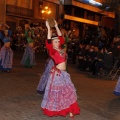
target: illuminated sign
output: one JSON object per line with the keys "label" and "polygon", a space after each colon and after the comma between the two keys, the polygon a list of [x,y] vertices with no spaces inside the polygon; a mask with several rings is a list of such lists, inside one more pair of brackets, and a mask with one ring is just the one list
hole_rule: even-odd
{"label": "illuminated sign", "polygon": [[101,6],[102,4],[101,3],[94,0],[76,0],[82,2],[96,6]]}

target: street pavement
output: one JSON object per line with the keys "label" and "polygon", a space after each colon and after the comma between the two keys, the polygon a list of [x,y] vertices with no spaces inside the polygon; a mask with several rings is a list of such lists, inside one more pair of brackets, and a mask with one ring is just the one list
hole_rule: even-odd
{"label": "street pavement", "polygon": [[[9,73],[0,72],[0,120],[70,120],[69,116],[63,117],[48,117],[42,113],[41,107],[40,106],[43,96],[38,96],[36,93],[36,88],[38,84],[40,77],[42,74],[44,70],[44,66],[45,64],[46,58],[43,54],[37,53],[36,56],[37,65],[35,67],[31,68],[27,68],[23,67],[20,63],[22,56],[23,52],[14,52],[14,56],[13,67],[12,71]],[[82,73],[78,71],[76,67],[78,65],[72,65],[68,62],[68,72],[70,73],[72,81],[74,84],[76,88],[78,97],[78,102],[81,109],[81,113],[80,115],[76,115],[74,119],[77,120],[120,120],[120,97],[113,95],[113,91],[117,81],[117,79],[113,81],[112,80],[108,80],[89,77],[86,73]]]}

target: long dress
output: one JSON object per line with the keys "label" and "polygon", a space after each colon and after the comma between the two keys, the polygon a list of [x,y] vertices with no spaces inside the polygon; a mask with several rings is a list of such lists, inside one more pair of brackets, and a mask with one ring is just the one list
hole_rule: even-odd
{"label": "long dress", "polygon": [[[71,80],[70,76],[71,75],[67,73],[67,71],[60,70],[56,68],[56,65],[54,65],[51,70],[49,76],[48,81],[46,86],[45,91],[41,105],[43,112],[48,116],[65,116],[70,113],[73,113],[73,115],[80,114],[80,109],[78,105],[77,100],[76,90]],[[47,41],[46,44],[46,46],[49,52],[49,54],[51,57],[55,62],[55,64],[58,64],[66,60],[66,55],[65,53],[63,54],[58,53],[58,51],[54,50],[52,47],[51,43]],[[60,41],[60,45],[61,43],[62,45],[63,41],[62,37],[59,37]]]}
{"label": "long dress", "polygon": [[27,38],[27,40],[28,44],[27,44],[24,52],[23,57],[21,61],[21,64],[26,67],[34,67],[32,66],[36,65],[35,58],[35,52],[33,47],[29,46],[29,43],[33,43],[33,40],[31,38]]}
{"label": "long dress", "polygon": [[117,84],[114,90],[113,94],[117,95],[115,96],[120,96],[120,76],[117,82]]}
{"label": "long dress", "polygon": [[52,59],[50,58],[48,58],[46,62],[45,69],[40,79],[39,83],[37,87],[37,93],[39,94],[43,94],[48,81],[48,79],[50,71],[54,65],[54,63]]}
{"label": "long dress", "polygon": [[[4,44],[3,46],[0,51],[0,69],[3,71],[10,71],[12,69],[13,59],[13,52],[11,48],[10,47],[6,47]],[[10,42],[10,38],[8,37],[4,37],[3,41],[4,43],[5,45],[5,43]]]}

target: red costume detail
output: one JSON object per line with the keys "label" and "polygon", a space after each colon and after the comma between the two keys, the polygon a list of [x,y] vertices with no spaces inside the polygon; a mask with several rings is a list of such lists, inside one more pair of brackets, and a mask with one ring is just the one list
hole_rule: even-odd
{"label": "red costume detail", "polygon": [[65,116],[71,112],[72,113],[74,114],[72,115],[80,114],[80,109],[78,109],[79,107],[76,101],[75,103],[74,103],[68,108],[64,109],[60,111],[51,111],[47,109],[42,108],[42,110],[45,112],[43,113],[47,115],[48,116],[52,116],[50,117],[55,116]]}
{"label": "red costume detail", "polygon": [[[46,48],[48,49],[50,57],[54,60],[55,64],[58,64],[66,61],[66,54],[65,53],[61,55],[57,50],[53,49],[52,42],[50,43],[49,44],[47,39],[46,44]],[[60,41],[60,45],[64,44],[64,40],[63,37],[59,36],[58,38]],[[52,41],[52,40],[51,39],[51,41]]]}

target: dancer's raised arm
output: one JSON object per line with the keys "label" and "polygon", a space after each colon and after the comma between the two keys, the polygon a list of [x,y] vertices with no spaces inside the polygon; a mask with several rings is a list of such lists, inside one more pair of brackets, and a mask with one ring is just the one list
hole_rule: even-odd
{"label": "dancer's raised arm", "polygon": [[47,34],[47,39],[51,39],[51,31],[48,21],[46,21],[46,26],[48,31]]}
{"label": "dancer's raised arm", "polygon": [[62,33],[59,28],[58,26],[58,22],[57,24],[56,20],[54,20],[55,24],[55,29],[56,27],[57,34],[59,38],[61,46],[63,43],[64,45],[64,38],[62,37]]}
{"label": "dancer's raised arm", "polygon": [[55,26],[58,36],[62,36],[62,34],[60,30],[56,21],[57,20],[54,20],[55,24]]}

